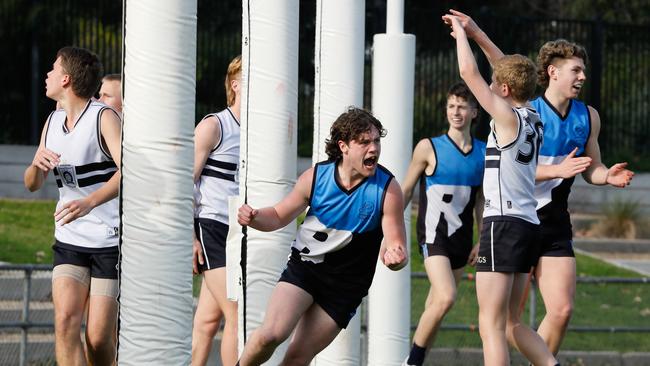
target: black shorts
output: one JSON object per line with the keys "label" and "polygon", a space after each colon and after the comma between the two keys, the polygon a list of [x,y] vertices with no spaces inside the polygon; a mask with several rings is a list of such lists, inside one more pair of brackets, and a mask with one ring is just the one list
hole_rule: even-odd
{"label": "black shorts", "polygon": [[226,242],[229,226],[218,221],[204,218],[195,218],[194,224],[196,236],[202,246],[204,260],[204,264],[199,266],[199,271],[202,272],[208,270],[225,267],[226,265]]}
{"label": "black shorts", "polygon": [[518,218],[510,217],[484,218],[480,239],[479,253],[477,259],[476,270],[483,272],[526,273],[535,265],[539,256],[539,226]]}
{"label": "black shorts", "polygon": [[367,295],[368,288],[345,288],[344,280],[345,276],[341,274],[335,275],[324,273],[319,270],[319,265],[311,262],[297,260],[290,258],[285,269],[281,275],[279,282],[286,282],[301,288],[312,296],[314,300],[336,323],[342,329],[346,328],[361,303],[362,299]]}
{"label": "black shorts", "polygon": [[565,235],[563,235],[546,232],[543,229],[540,236],[540,243],[541,247],[540,252],[540,256],[557,257],[575,257],[572,238]]}
{"label": "black shorts", "polygon": [[427,243],[420,245],[420,250],[424,258],[425,259],[432,256],[444,256],[448,258],[453,270],[461,268],[467,265],[467,261],[472,248],[471,241],[469,244],[465,244],[458,242],[453,243],[449,238],[436,237],[433,244]]}
{"label": "black shorts", "polygon": [[97,249],[81,247],[68,244],[55,240],[55,244],[52,246],[53,252],[53,265],[70,264],[90,268],[90,276],[95,278],[110,279],[118,279],[118,274],[117,268],[118,266],[118,259],[119,251],[118,246]]}

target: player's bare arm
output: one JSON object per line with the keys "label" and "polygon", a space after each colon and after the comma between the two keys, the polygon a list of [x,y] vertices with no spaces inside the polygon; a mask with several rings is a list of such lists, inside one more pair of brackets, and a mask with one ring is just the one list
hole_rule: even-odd
{"label": "player's bare arm", "polygon": [[404,199],[404,208],[405,210],[412,198],[413,190],[423,172],[430,174],[434,171],[436,164],[436,156],[429,140],[425,138],[419,141],[414,150],[412,158],[402,185],[402,190]]}
{"label": "player's bare arm", "polygon": [[[457,47],[457,53],[460,75],[472,92],[480,104],[492,117],[495,123],[495,128],[498,143],[503,147],[516,139],[518,128],[518,122],[517,117],[511,106],[500,96],[493,92],[483,78],[480,73],[466,35],[465,31],[459,21],[455,16],[447,14],[443,18],[444,22],[452,27],[452,31],[451,35],[456,39]],[[496,86],[504,96],[509,94],[508,86],[504,84]]]}
{"label": "player's bare arm", "polygon": [[450,13],[458,18],[459,21],[465,30],[468,38],[474,40],[480,47],[491,65],[497,60],[504,56],[503,52],[495,45],[487,35],[474,21],[470,16],[454,9],[450,9]]}
{"label": "player's bare arm", "polygon": [[24,182],[25,186],[30,192],[34,192],[38,190],[42,187],[49,172],[51,170],[59,164],[60,160],[60,155],[57,153],[45,148],[45,137],[49,122],[47,120],[42,131],[39,145],[32,162],[28,168],[24,171]]}
{"label": "player's bare arm", "polygon": [[196,127],[194,136],[195,148],[195,153],[193,173],[194,182],[198,182],[208,157],[217,144],[221,139],[221,128],[218,118],[214,116],[203,119]]}
{"label": "player's bare arm", "polygon": [[591,130],[589,138],[585,147],[585,155],[592,159],[591,165],[582,173],[585,180],[589,183],[596,185],[603,185],[608,184],[617,187],[622,188],[629,185],[634,175],[634,173],[626,168],[628,162],[619,163],[615,164],[608,168],[602,163],[598,139],[601,123],[598,112],[592,107],[588,106],[591,120]]}
{"label": "player's bare arm", "polygon": [[381,225],[384,235],[384,239],[382,243],[379,256],[383,263],[391,270],[398,270],[404,267],[408,262],[408,258],[406,244],[406,237],[403,208],[404,206],[401,188],[394,178],[389,184],[384,202],[382,221]]}
{"label": "player's bare arm", "polygon": [[84,198],[68,202],[63,205],[54,213],[55,221],[60,224],[64,225],[74,220],[87,214],[94,208],[108,201],[117,197],[119,189],[119,184],[121,176],[120,168],[121,156],[121,121],[117,114],[112,110],[108,109],[103,111],[101,115],[100,128],[102,140],[116,165],[118,169],[109,180],[100,188]]}
{"label": "player's bare arm", "polygon": [[312,167],[306,171],[299,177],[297,182],[292,191],[281,201],[274,206],[257,209],[245,204],[240,207],[238,213],[238,221],[241,226],[249,226],[257,230],[264,231],[274,231],[287,225],[306,209],[309,203],[309,197],[313,180],[314,168]]}

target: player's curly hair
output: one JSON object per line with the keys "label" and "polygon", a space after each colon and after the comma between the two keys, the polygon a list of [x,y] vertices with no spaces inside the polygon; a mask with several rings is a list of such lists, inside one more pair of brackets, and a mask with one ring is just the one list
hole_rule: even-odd
{"label": "player's curly hair", "polygon": [[56,57],[61,59],[61,65],[65,73],[69,75],[71,80],[71,88],[75,95],[82,98],[92,98],[100,87],[103,71],[103,67],[96,54],[88,50],[81,48],[68,46],[58,50]]}
{"label": "player's curly hair", "polygon": [[361,134],[369,132],[373,126],[379,131],[380,137],[385,137],[387,132],[383,127],[380,121],[369,112],[363,109],[350,106],[345,113],[342,114],[335,120],[330,129],[330,137],[325,141],[326,145],[326,153],[330,160],[337,160],[342,157],[342,153],[338,145],[339,140],[347,143],[358,138]]}
{"label": "player's curly hair", "polygon": [[534,96],[536,85],[536,66],[529,58],[519,54],[507,55],[494,62],[494,67],[493,71],[496,81],[501,84],[506,84],[510,89],[510,93],[513,99],[519,102],[524,102],[529,100]]}
{"label": "player's curly hair", "polygon": [[587,52],[583,46],[569,41],[565,39],[558,39],[556,40],[547,42],[541,47],[537,58],[538,76],[538,82],[543,88],[547,88],[549,84],[549,80],[548,67],[557,59],[567,59],[573,57],[581,58],[586,65],[588,61]]}
{"label": "player's curly hair", "polygon": [[241,77],[242,66],[241,55],[238,55],[231,61],[229,65],[227,70],[227,74],[225,80],[225,86],[227,101],[227,106],[231,106],[235,103],[236,95],[234,91],[231,86],[231,81]]}

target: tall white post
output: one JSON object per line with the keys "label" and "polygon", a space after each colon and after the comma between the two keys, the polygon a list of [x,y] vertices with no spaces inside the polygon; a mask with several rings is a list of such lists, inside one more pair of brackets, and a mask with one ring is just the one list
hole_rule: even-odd
{"label": "tall white post", "polygon": [[[292,190],[296,180],[297,152],[297,110],[299,7],[299,0],[244,0],[243,4],[242,49],[242,85],[240,198],[255,208],[275,205]],[[292,223],[282,229],[268,233],[248,228],[242,242],[242,293],[238,298],[240,350],[243,343],[262,322],[271,293],[286,263],[292,241],[295,237],[296,225]],[[279,365],[287,346],[279,346],[267,365]]]}
{"label": "tall white post", "polygon": [[123,127],[121,201],[121,228],[120,295],[118,363],[122,365],[140,365],[164,363],[171,365],[188,365],[191,361],[192,287],[192,246],[193,212],[192,200],[193,132],[194,126],[197,4],[195,0],[178,1],[168,0],[126,0],[124,34],[124,123]]}
{"label": "tall white post", "polygon": [[[388,0],[387,23],[387,34],[378,34],[374,36],[372,79],[372,107],[374,115],[379,119],[388,131],[387,137],[382,141],[382,154],[380,160],[395,176],[399,182],[403,181],[407,171],[412,149],[415,51],[415,36],[403,33],[403,0]],[[379,262],[369,296],[368,331],[368,365],[400,365],[409,351],[410,325],[410,266],[393,273]],[[410,241],[410,209],[406,208],[405,214],[408,248]]]}
{"label": "tall white post", "polygon": [[[328,136],[330,128],[335,119],[350,106],[363,107],[365,5],[365,0],[317,0],[315,64],[314,134],[312,159],[314,164],[327,158],[325,151],[325,140]],[[361,363],[360,352],[360,315],[358,311],[349,324],[328,347],[323,350],[312,362],[312,366],[339,365],[357,366]]]}

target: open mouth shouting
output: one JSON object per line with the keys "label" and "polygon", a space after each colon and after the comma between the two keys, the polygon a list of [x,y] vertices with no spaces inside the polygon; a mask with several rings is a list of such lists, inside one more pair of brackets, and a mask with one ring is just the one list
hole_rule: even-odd
{"label": "open mouth shouting", "polygon": [[373,169],[376,167],[378,158],[377,156],[371,156],[373,157],[369,157],[363,160],[363,164],[365,168],[369,169]]}
{"label": "open mouth shouting", "polygon": [[573,84],[571,88],[572,88],[572,91],[576,92],[574,93],[579,93],[581,91],[583,84],[584,83],[575,83],[577,84]]}

